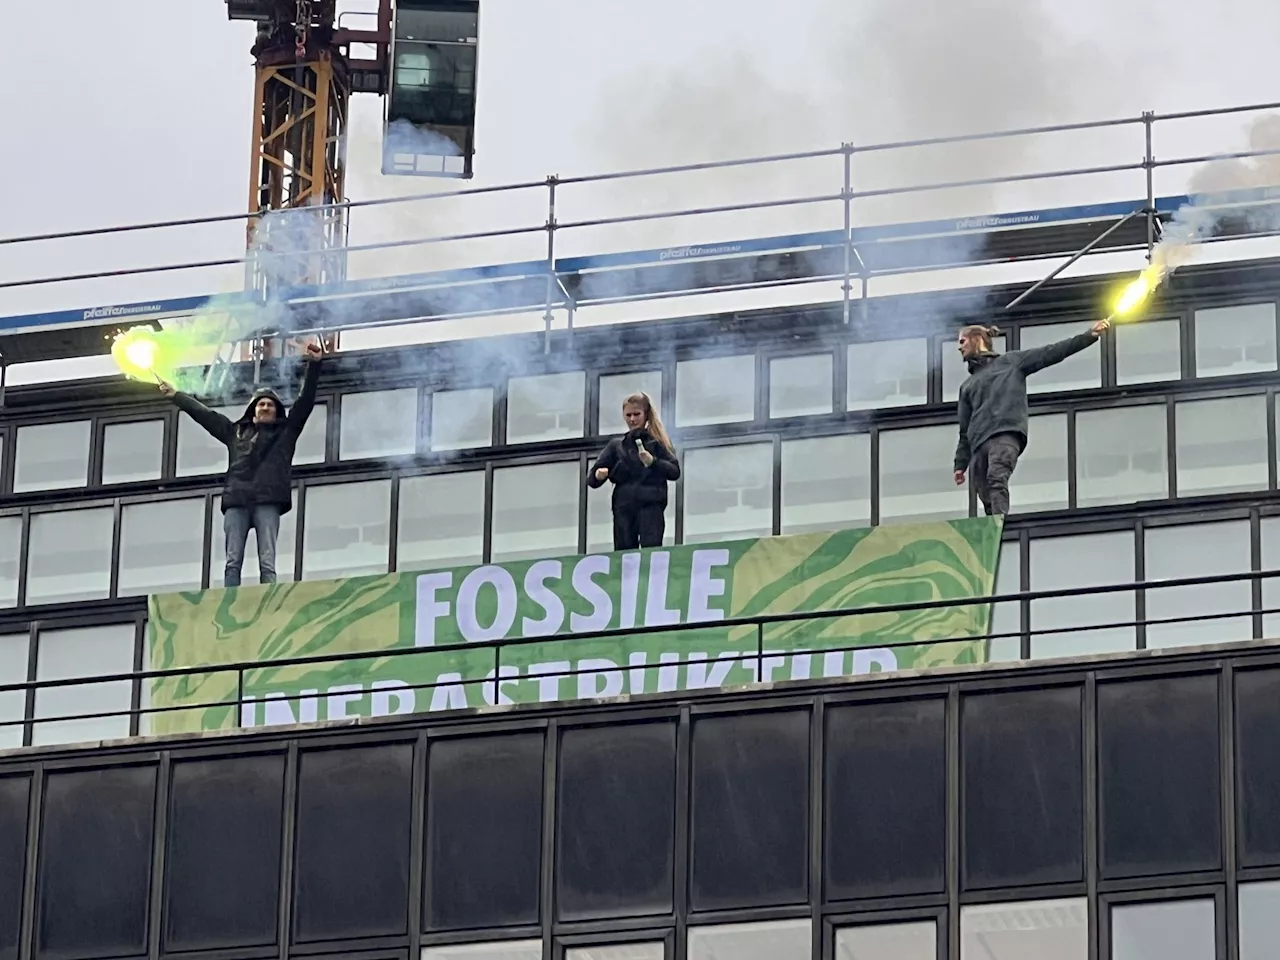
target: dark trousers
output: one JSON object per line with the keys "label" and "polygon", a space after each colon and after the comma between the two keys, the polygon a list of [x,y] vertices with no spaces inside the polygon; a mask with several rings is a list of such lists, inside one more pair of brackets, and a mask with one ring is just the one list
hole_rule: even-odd
{"label": "dark trousers", "polygon": [[982,503],[986,515],[1008,515],[1010,505],[1009,482],[1021,451],[1018,437],[1013,434],[998,434],[984,442],[975,452],[970,467],[971,478],[978,497]]}
{"label": "dark trousers", "polygon": [[629,505],[614,504],[613,512],[614,550],[628,550],[643,547],[662,547],[665,531],[664,507],[656,504]]}
{"label": "dark trousers", "polygon": [[277,539],[281,516],[279,507],[275,505],[258,505],[251,507],[229,507],[224,514],[225,551],[226,559],[224,586],[237,588],[241,583],[241,573],[250,527],[255,531],[259,561],[260,583],[273,583],[277,581],[275,562]]}

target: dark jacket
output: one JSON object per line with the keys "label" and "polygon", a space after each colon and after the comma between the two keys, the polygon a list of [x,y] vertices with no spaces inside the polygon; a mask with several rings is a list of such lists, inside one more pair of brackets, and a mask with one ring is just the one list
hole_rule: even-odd
{"label": "dark jacket", "polygon": [[1008,433],[1017,436],[1021,450],[1026,448],[1028,427],[1028,402],[1026,388],[1026,376],[1058,363],[1090,346],[1098,339],[1090,330],[1073,337],[1044,347],[996,354],[984,354],[969,360],[970,376],[961,386],[958,405],[959,435],[954,464],[955,471],[966,470],[974,453],[985,441],[998,434]]}
{"label": "dark jacket", "polygon": [[[228,448],[228,468],[221,501],[223,513],[230,507],[249,507],[260,504],[278,506],[282,514],[290,511],[292,504],[291,485],[292,463],[297,441],[315,404],[319,367],[318,362],[308,361],[300,394],[288,414],[279,395],[267,388],[256,391],[240,419],[234,423],[221,414],[211,410],[192,397],[182,393],[175,393],[172,400],[212,436]],[[272,399],[278,408],[275,422],[253,423],[255,405],[263,396]]]}
{"label": "dark jacket", "polygon": [[[640,429],[610,440],[595,463],[590,468],[587,478],[588,487],[598,488],[605,482],[596,478],[595,471],[601,467],[609,469],[608,481],[615,484],[612,500],[614,510],[650,505],[666,507],[668,500],[668,483],[678,480],[680,476],[679,462],[673,453],[653,438],[647,430]],[[641,440],[646,450],[656,458],[653,464],[647,468],[641,460],[636,447],[636,439]]]}

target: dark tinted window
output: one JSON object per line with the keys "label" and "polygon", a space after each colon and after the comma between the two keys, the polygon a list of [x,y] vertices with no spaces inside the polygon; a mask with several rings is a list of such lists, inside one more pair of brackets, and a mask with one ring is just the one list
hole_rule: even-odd
{"label": "dark tinted window", "polygon": [[1216,676],[1205,675],[1098,684],[1098,708],[1101,868],[1105,877],[1137,876],[1219,868],[1221,864],[1219,776],[1218,683]]}
{"label": "dark tinted window", "polygon": [[0,779],[0,960],[12,960],[16,957],[20,930],[22,895],[25,872],[26,844],[30,778],[25,775]]}
{"label": "dark tinted window", "polygon": [[154,766],[117,767],[48,774],[45,787],[40,848],[37,951],[41,957],[125,956],[145,954],[156,779]]}
{"label": "dark tinted window", "polygon": [[1242,867],[1280,864],[1280,749],[1280,669],[1240,671],[1236,675],[1236,751],[1238,779],[1237,801],[1239,813],[1239,860]]}
{"label": "dark tinted window", "polygon": [[167,898],[165,934],[167,950],[189,950],[274,944],[276,937],[283,809],[284,755],[264,755],[236,758],[177,762],[173,765],[166,870]]}
{"label": "dark tinted window", "polygon": [[963,813],[962,858],[964,882],[967,888],[1083,881],[1083,710],[1080,686],[967,696],[962,702],[962,791]]}
{"label": "dark tinted window", "polygon": [[569,729],[562,734],[560,744],[556,852],[559,914],[564,918],[670,912],[673,902],[675,723],[659,722]]}
{"label": "dark tinted window", "polygon": [[809,719],[808,711],[770,711],[745,715],[698,718],[693,727],[691,887],[691,904],[694,909],[714,909],[805,902],[808,889]]}
{"label": "dark tinted window", "polygon": [[295,934],[298,941],[404,934],[407,927],[413,744],[386,746],[311,751],[300,754],[295,861]]}
{"label": "dark tinted window", "polygon": [[427,787],[427,878],[424,891],[426,925],[432,929],[472,929],[538,922],[539,914],[544,740],[540,733],[505,736],[442,739],[431,743]]}
{"label": "dark tinted window", "polygon": [[939,892],[944,889],[946,812],[945,701],[936,698],[832,707],[826,713],[824,824],[826,898],[833,899]]}

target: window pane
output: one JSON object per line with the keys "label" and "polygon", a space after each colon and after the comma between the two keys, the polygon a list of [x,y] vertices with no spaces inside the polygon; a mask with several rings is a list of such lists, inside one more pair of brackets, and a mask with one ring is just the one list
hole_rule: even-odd
{"label": "window pane", "polygon": [[1065,414],[1047,414],[1029,417],[1029,445],[1020,457],[1010,483],[1011,512],[1019,513],[1038,510],[1066,509],[1069,504],[1067,446],[1067,418]]}
{"label": "window pane", "polygon": [[1180,402],[1176,404],[1176,438],[1177,492],[1179,496],[1233,492],[1266,488],[1268,484],[1266,406],[1266,396],[1253,396]]}
{"label": "window pane", "polygon": [[113,484],[160,479],[161,475],[164,438],[164,420],[152,420],[139,422],[107,425],[104,429],[103,446],[102,484]]}
{"label": "window pane", "polygon": [[[1135,627],[1116,627],[1067,633],[1034,633],[1038,631],[1134,621],[1136,617],[1135,594],[1130,591],[1105,594],[1038,599],[1030,601],[1031,651],[1034,658],[1076,656],[1132,650],[1136,648]],[[1030,591],[1083,588],[1135,582],[1134,534],[1121,532],[1035,539],[1030,540]]]}
{"label": "window pane", "polygon": [[[1095,388],[1101,386],[1101,352],[1099,345],[1095,344],[1059,363],[1032,374],[1027,381],[1028,394]],[[1024,350],[1047,346],[1072,337],[1089,329],[1094,321],[1037,325],[1022,327],[1020,334],[1020,349]]]}
{"label": "window pane", "polygon": [[78,601],[107,598],[110,585],[110,567],[113,531],[113,512],[111,508],[92,509],[32,514],[26,599],[28,604]]}
{"label": "window pane", "polygon": [[540,940],[526,940],[524,941],[503,941],[462,945],[428,946],[422,948],[421,960],[542,960],[542,944]]}
{"label": "window pane", "polygon": [[578,461],[498,469],[494,471],[492,539],[492,558],[494,562],[526,558],[560,556],[578,553],[579,497],[585,483],[578,475]]}
{"label": "window pane", "polygon": [[[1261,548],[1260,565],[1262,570],[1280,570],[1280,517],[1263,517],[1260,521],[1260,544]],[[1262,605],[1264,609],[1280,609],[1280,577],[1270,577],[1261,579],[1262,589]],[[1274,637],[1280,634],[1280,613],[1264,615],[1263,637]]]}
{"label": "window pane", "polygon": [[[1236,521],[1149,528],[1145,531],[1145,573],[1147,581],[1244,573],[1251,569],[1249,521]],[[1252,605],[1250,581],[1237,581],[1146,591],[1146,617],[1152,619],[1211,615],[1251,610]],[[1247,612],[1244,617],[1165,624],[1149,624],[1146,631],[1148,648],[1245,640],[1252,638],[1252,621]]]}
{"label": "window pane", "polygon": [[832,412],[833,357],[829,354],[781,358],[770,361],[770,417],[788,417],[826,414]]}
{"label": "window pane", "polygon": [[943,425],[908,429],[885,430],[880,433],[880,523],[921,521],[960,518],[968,515],[968,487],[954,484],[952,466],[958,435],[956,426]]}
{"label": "window pane", "polygon": [[585,374],[582,370],[556,374],[513,378],[508,381],[507,421],[507,443],[520,443],[582,437],[584,433]]}
{"label": "window pane", "polygon": [[850,411],[927,403],[927,374],[928,342],[925,338],[850,344],[848,348],[846,406]]}
{"label": "window pane", "polygon": [[1088,955],[1088,907],[1084,898],[963,906],[961,916],[961,960],[1026,960],[1031,957],[1058,960],[1084,960]]}
{"label": "window pane", "polygon": [[416,452],[418,392],[414,387],[391,390],[346,394],[341,399],[341,413],[339,447],[339,456],[342,460],[383,458],[411,455]]}
{"label": "window pane", "polygon": [[297,443],[293,460],[294,464],[299,465],[324,463],[326,458],[327,416],[327,404],[318,403],[309,416]]}
{"label": "window pane", "polygon": [[[293,509],[281,517],[276,546],[276,568],[278,582],[293,581],[296,555],[296,521],[297,493],[296,489],[290,492]],[[225,543],[224,516],[221,510],[221,496],[215,496],[212,501],[212,513],[210,567],[210,588],[222,588],[225,584]],[[256,533],[251,528],[246,545],[241,571],[241,584],[247,585],[259,582],[260,572],[256,542]]]}
{"label": "window pane", "polygon": [[1140,323],[1120,324],[1114,328],[1117,374],[1117,384],[1124,385],[1180,379],[1181,373],[1180,324],[1178,320],[1145,320]]}
{"label": "window pane", "polygon": [[[991,628],[992,637],[988,657],[989,662],[1016,660],[1021,659],[1021,604],[1017,601],[993,604]],[[1000,551],[994,591],[995,595],[1007,595],[1021,592],[1021,547],[1017,540],[1002,543]],[[1012,634],[1002,638],[999,634]]]}
{"label": "window pane", "polygon": [[932,921],[907,923],[869,925],[844,928],[836,931],[836,960],[937,960],[938,954],[936,923]]}
{"label": "window pane", "polygon": [[[37,680],[56,680],[130,673],[134,663],[135,625],[130,623],[102,627],[41,631],[38,637],[37,658]],[[132,684],[128,679],[110,682],[37,689],[34,715],[37,720],[130,709]],[[33,745],[128,737],[129,719],[127,713],[119,716],[38,723],[34,724]]]}
{"label": "window pane", "polygon": [[755,415],[755,357],[750,355],[679,362],[677,368],[676,422],[681,426],[691,426],[753,420]]}
{"label": "window pane", "polygon": [[[28,680],[29,633],[25,629],[20,633],[0,634],[0,684],[22,683]],[[0,693],[0,721],[23,720],[25,713],[26,694],[23,690]],[[20,724],[0,727],[0,748],[22,747],[23,729]]]}
{"label": "window pane", "polygon": [[1280,881],[1254,883],[1241,883],[1238,890],[1239,930],[1239,960],[1271,960],[1275,955],[1276,944],[1280,943]]}
{"label": "window pane", "polygon": [[809,960],[812,955],[811,920],[805,919],[769,922],[688,926],[687,953],[688,960],[787,960]]}
{"label": "window pane", "polygon": [[404,571],[481,563],[483,558],[485,475],[483,471],[464,472],[404,478],[400,481],[397,549],[397,570]]}
{"label": "window pane", "polygon": [[0,517],[0,608],[16,606],[18,594],[21,545],[22,517],[17,516]]}
{"label": "window pane", "polygon": [[772,534],[773,508],[772,486],[773,470],[773,446],[770,442],[693,449],[686,454],[684,492],[684,543],[690,543],[767,536]]}
{"label": "window pane", "polygon": [[13,486],[14,493],[44,490],[83,487],[87,482],[90,435],[90,420],[21,427],[17,430],[16,459]]}
{"label": "window pane", "polygon": [[205,499],[197,498],[126,505],[122,509],[122,519],[118,595],[123,596],[200,589],[202,576],[203,530]]}
{"label": "window pane", "polygon": [[599,399],[597,429],[597,435],[610,435],[626,431],[625,423],[622,417],[622,404],[629,395],[641,392],[648,394],[653,402],[660,405],[662,397],[662,372],[657,370],[603,376],[599,377]]}
{"label": "window pane", "polygon": [[665,945],[661,942],[624,944],[605,946],[575,947],[566,950],[565,960],[665,960]]}
{"label": "window pane", "polygon": [[[587,505],[587,553],[613,552],[612,485],[607,484],[595,490],[586,489]],[[668,502],[664,515],[665,521],[664,544],[675,544],[675,516],[676,488],[674,484],[669,484],[669,495]],[[589,470],[594,468],[594,459],[589,465]]]}
{"label": "window pane", "polygon": [[1272,302],[1195,311],[1196,375],[1200,377],[1225,376],[1274,371],[1277,366],[1276,327],[1276,308]]}
{"label": "window pane", "polygon": [[436,451],[454,450],[489,446],[492,442],[493,430],[493,392],[491,388],[481,388],[453,391],[444,391],[433,394],[431,400],[431,448]]}
{"label": "window pane", "polygon": [[1149,405],[1101,410],[1081,411],[1077,414],[1078,506],[1083,507],[1166,498],[1168,494],[1168,474],[1166,414],[1164,406]]}
{"label": "window pane", "polygon": [[787,534],[865,526],[870,523],[870,436],[865,433],[786,441],[781,444],[782,498],[781,533]]}
{"label": "window pane", "polygon": [[[943,400],[948,403],[958,400],[960,387],[969,375],[966,363],[960,355],[954,338],[941,342],[942,357],[941,363],[943,382]],[[1007,338],[1002,335],[994,339],[993,348],[996,353],[1004,353],[1007,349]]]}
{"label": "window pane", "polygon": [[1115,906],[1111,910],[1112,960],[1211,960],[1216,956],[1215,905],[1213,899],[1201,899]]}
{"label": "window pane", "polygon": [[312,486],[307,488],[303,556],[303,579],[342,578],[386,573],[388,569],[389,539],[390,480]]}
{"label": "window pane", "polygon": [[[176,475],[180,477],[224,473],[228,465],[227,448],[213,438],[186,414],[179,414],[176,465]],[[212,408],[235,422],[244,412],[244,405]]]}

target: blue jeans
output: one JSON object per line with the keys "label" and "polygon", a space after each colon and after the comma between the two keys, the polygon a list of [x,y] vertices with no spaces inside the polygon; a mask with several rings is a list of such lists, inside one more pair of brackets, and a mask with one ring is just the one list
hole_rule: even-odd
{"label": "blue jeans", "polygon": [[275,505],[256,505],[252,507],[229,507],[224,514],[225,551],[226,559],[224,583],[228,587],[238,587],[241,582],[241,573],[249,530],[254,529],[256,536],[260,573],[260,583],[274,583],[277,579],[275,563],[277,538],[281,516],[279,507]]}

